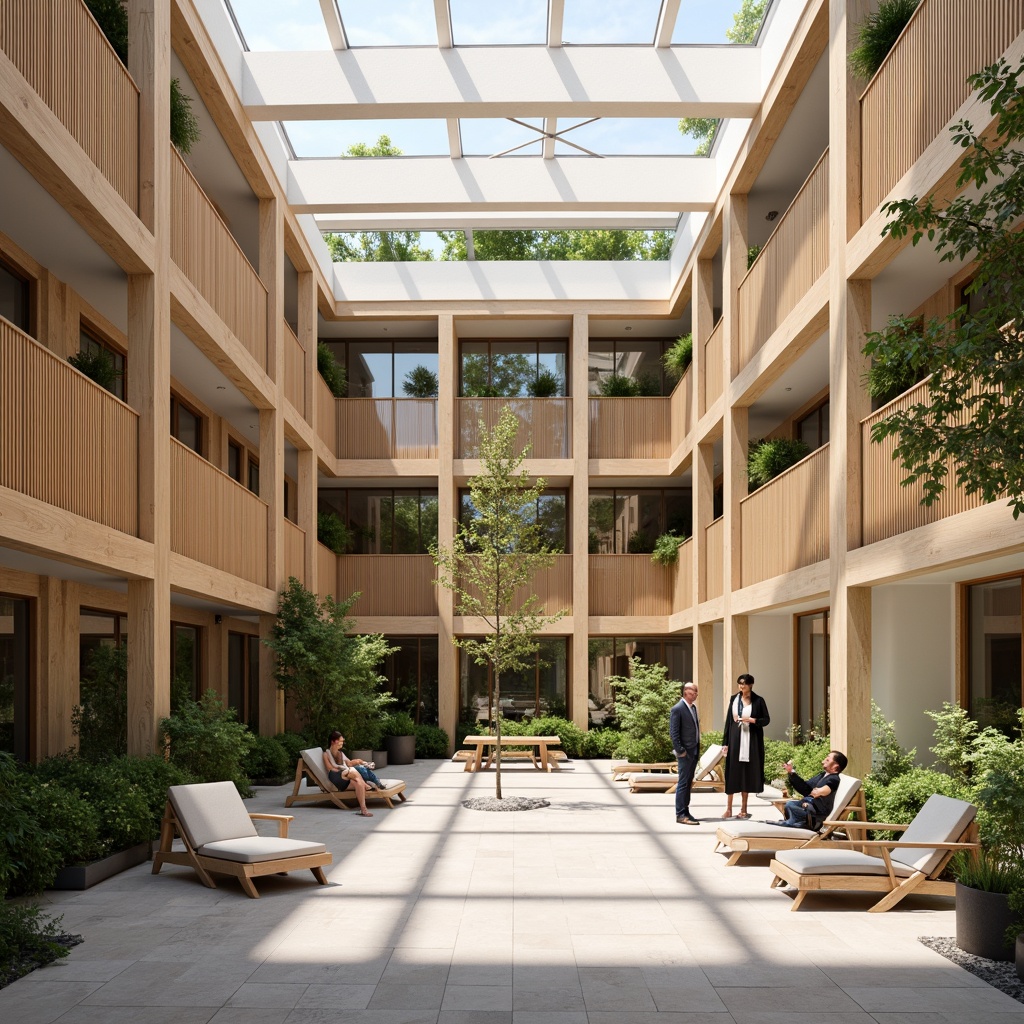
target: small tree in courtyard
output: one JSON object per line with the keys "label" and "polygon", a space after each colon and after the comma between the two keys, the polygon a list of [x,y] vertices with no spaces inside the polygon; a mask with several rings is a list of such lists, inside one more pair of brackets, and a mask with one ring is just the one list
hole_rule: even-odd
{"label": "small tree in courtyard", "polygon": [[539,646],[537,635],[543,626],[564,617],[564,609],[553,615],[543,614],[538,597],[530,592],[534,573],[553,564],[555,554],[543,542],[543,530],[536,520],[537,503],[546,485],[542,477],[531,485],[522,465],[529,449],[516,450],[517,418],[506,406],[492,432],[481,423],[480,457],[484,471],[470,480],[470,496],[475,515],[464,522],[457,522],[452,550],[432,549],[439,572],[437,584],[453,591],[457,615],[481,617],[490,631],[482,637],[459,637],[452,640],[480,665],[489,665],[493,674],[494,719],[496,738],[496,798],[501,799],[501,734],[500,689],[502,674],[531,666]]}

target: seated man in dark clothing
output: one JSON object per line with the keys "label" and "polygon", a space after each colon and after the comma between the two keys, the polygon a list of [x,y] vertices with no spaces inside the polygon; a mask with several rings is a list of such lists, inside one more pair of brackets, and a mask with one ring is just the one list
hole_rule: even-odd
{"label": "seated man in dark clothing", "polygon": [[848,759],[842,752],[831,751],[822,762],[824,770],[807,781],[794,772],[792,762],[787,762],[784,766],[790,784],[803,798],[786,802],[786,818],[779,825],[790,827],[818,829],[832,811],[839,782],[839,773],[847,767]]}

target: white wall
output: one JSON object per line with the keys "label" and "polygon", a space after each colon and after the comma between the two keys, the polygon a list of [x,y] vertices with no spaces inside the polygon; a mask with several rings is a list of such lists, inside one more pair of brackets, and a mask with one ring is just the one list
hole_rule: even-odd
{"label": "white wall", "polygon": [[772,719],[765,736],[775,739],[786,739],[786,731],[793,721],[792,699],[793,687],[793,621],[791,615],[755,615],[749,617],[749,670],[755,679],[755,690],[766,702]]}
{"label": "white wall", "polygon": [[923,712],[939,708],[943,701],[953,701],[955,693],[955,637],[956,633],[954,588],[952,584],[895,584],[872,588],[872,695],[888,720],[896,722],[896,735],[903,748],[917,747],[918,762],[929,764],[933,759],[928,749],[932,745],[934,724]]}

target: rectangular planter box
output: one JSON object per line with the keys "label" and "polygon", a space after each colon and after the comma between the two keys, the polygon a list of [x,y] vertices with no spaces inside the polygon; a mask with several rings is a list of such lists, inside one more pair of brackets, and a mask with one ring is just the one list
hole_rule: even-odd
{"label": "rectangular planter box", "polygon": [[145,862],[151,858],[152,843],[144,842],[126,850],[118,852],[100,860],[88,864],[68,866],[61,868],[52,886],[55,890],[84,890],[120,872]]}

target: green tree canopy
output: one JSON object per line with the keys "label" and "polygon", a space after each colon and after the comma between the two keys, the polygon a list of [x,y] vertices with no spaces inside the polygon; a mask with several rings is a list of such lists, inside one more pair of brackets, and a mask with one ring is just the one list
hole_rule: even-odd
{"label": "green tree canopy", "polygon": [[[633,260],[663,260],[669,258],[673,236],[671,231],[601,229],[523,230],[477,231],[473,233],[474,257],[480,261],[588,260],[628,261]],[[466,235],[460,231],[438,232],[444,243],[441,259],[453,261],[467,260]]]}

